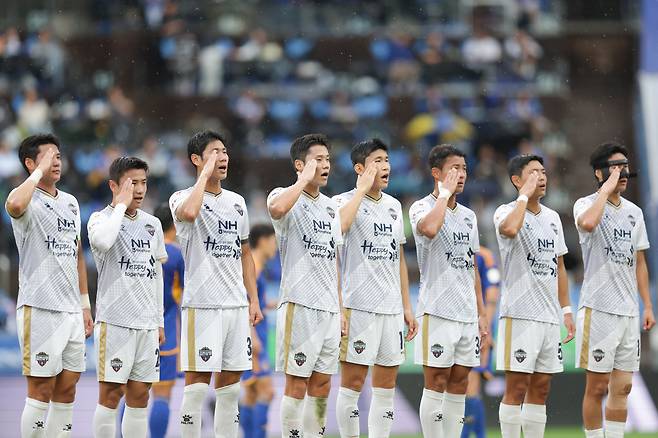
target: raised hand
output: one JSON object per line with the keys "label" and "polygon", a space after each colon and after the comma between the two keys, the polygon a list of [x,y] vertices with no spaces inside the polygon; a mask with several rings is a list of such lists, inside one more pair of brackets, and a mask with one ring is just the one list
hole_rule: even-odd
{"label": "raised hand", "polygon": [[53,160],[55,156],[56,152],[55,148],[51,147],[45,152],[40,161],[37,167],[39,169],[45,174],[49,171],[53,163]]}
{"label": "raised hand", "polygon": [[619,180],[621,172],[621,167],[615,167],[611,170],[610,175],[606,181],[601,186],[600,190],[607,195],[612,194],[615,190]]}
{"label": "raised hand", "polygon": [[129,207],[132,202],[133,198],[133,192],[134,188],[132,178],[127,178],[123,183],[120,188],[120,192],[116,197],[116,204],[123,204]]}
{"label": "raised hand", "polygon": [[374,163],[370,163],[365,169],[363,173],[357,177],[356,187],[357,191],[365,194],[372,188],[378,170],[378,166]]}
{"label": "raised hand", "polygon": [[311,182],[314,179],[318,163],[315,159],[311,159],[305,163],[304,167],[301,172],[298,172],[298,179],[304,183],[307,184]]}
{"label": "raised hand", "polygon": [[441,187],[445,189],[449,190],[451,195],[455,193],[458,183],[459,177],[459,172],[455,169],[450,169],[445,179],[442,183]]}
{"label": "raised hand", "polygon": [[519,192],[520,195],[524,195],[530,198],[534,193],[536,189],[538,184],[539,176],[537,172],[532,172],[526,181],[520,189]]}
{"label": "raised hand", "polygon": [[207,160],[198,178],[207,180],[212,174],[215,171],[218,155],[217,151],[213,150]]}

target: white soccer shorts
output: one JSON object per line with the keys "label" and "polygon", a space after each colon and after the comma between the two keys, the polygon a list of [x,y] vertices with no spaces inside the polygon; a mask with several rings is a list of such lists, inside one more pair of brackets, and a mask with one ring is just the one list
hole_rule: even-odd
{"label": "white soccer shorts", "polygon": [[497,338],[496,369],[500,371],[511,371],[531,374],[535,372],[553,374],[563,371],[563,361],[560,326],[556,324],[514,318],[502,317],[499,321]]}
{"label": "white soccer shorts", "polygon": [[434,315],[424,314],[420,319],[420,329],[416,340],[414,362],[420,365],[438,368],[447,368],[457,364],[466,367],[476,367],[480,365],[480,343],[478,323],[467,323],[445,319]]}
{"label": "white soccer shorts", "polygon": [[347,335],[341,338],[339,360],[351,363],[369,366],[375,365],[386,366],[399,366],[404,360],[405,355],[404,342],[404,317],[402,313],[396,314],[379,314],[353,309],[345,309],[344,313],[348,329]]}

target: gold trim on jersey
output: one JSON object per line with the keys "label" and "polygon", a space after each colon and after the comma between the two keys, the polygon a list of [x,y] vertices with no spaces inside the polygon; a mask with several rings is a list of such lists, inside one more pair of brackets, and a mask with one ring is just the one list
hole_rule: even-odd
{"label": "gold trim on jersey", "polygon": [[283,369],[284,373],[287,373],[291,340],[293,322],[293,318],[295,303],[288,302],[286,308],[285,320],[284,335],[284,365]]}
{"label": "gold trim on jersey", "polygon": [[590,334],[591,328],[591,321],[592,309],[585,306],[585,312],[583,326],[583,335],[581,348],[580,355],[580,367],[587,369],[589,361]]}
{"label": "gold trim on jersey", "polygon": [[[128,215],[127,210],[124,213],[124,217],[132,221],[134,221],[138,218],[139,210],[138,208],[133,216]],[[115,207],[110,204],[110,205],[107,206],[113,210],[114,210]]]}
{"label": "gold trim on jersey", "polygon": [[37,190],[45,195],[46,195],[53,199],[59,199],[59,190],[56,189],[56,195],[53,196],[52,194],[38,187],[36,187],[36,191]]}
{"label": "gold trim on jersey", "polygon": [[314,201],[318,200],[320,197],[320,193],[316,196],[315,197],[310,194],[304,190],[303,191],[302,193],[308,198]]}
{"label": "gold trim on jersey", "polygon": [[382,201],[383,197],[383,193],[380,193],[380,197],[379,198],[375,198],[371,196],[368,194],[365,195],[365,198],[372,202],[376,203],[380,203]]}
{"label": "gold trim on jersey", "polygon": [[616,209],[621,209],[623,201],[621,198],[620,201],[618,205],[616,205],[609,200],[606,201],[607,204]]}
{"label": "gold trim on jersey", "polygon": [[346,323],[346,334],[341,337],[340,346],[339,357],[339,361],[346,361],[347,357],[347,353],[349,342],[349,333],[351,314],[352,309],[348,308],[344,308],[344,316]]}
{"label": "gold trim on jersey", "polygon": [[23,308],[23,361],[22,366],[24,375],[30,375],[31,371],[31,313],[32,307],[25,305]]}
{"label": "gold trim on jersey", "polygon": [[504,371],[511,371],[511,360],[512,338],[512,318],[507,317],[503,319],[505,324],[504,347],[504,355],[505,353],[504,362]]}
{"label": "gold trim on jersey", "polygon": [[428,367],[429,357],[429,324],[430,314],[423,314],[422,331],[422,346],[423,352],[422,350],[423,365]]}
{"label": "gold trim on jersey", "polygon": [[187,308],[187,361],[187,365],[188,371],[196,372],[196,360],[195,333],[195,308]]}
{"label": "gold trim on jersey", "polygon": [[107,334],[107,325],[105,322],[101,322],[100,325],[99,346],[98,359],[98,380],[101,382],[105,381],[106,362]]}
{"label": "gold trim on jersey", "polygon": [[204,189],[204,194],[207,194],[211,196],[216,198],[217,197],[221,196],[223,193],[223,189],[219,189],[221,190],[217,193],[215,193],[205,190]]}

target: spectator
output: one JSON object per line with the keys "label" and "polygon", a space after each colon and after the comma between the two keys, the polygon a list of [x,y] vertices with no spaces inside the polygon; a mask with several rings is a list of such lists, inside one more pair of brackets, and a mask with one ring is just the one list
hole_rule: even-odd
{"label": "spectator", "polygon": [[18,125],[26,132],[32,134],[42,132],[47,132],[51,130],[50,115],[50,109],[48,104],[44,99],[40,98],[35,88],[29,87],[24,93],[24,99],[18,111]]}
{"label": "spectator", "polygon": [[506,54],[511,59],[513,70],[521,77],[525,79],[531,79],[535,77],[538,61],[541,57],[543,53],[541,46],[533,39],[531,35],[522,28],[518,28],[516,32],[513,36],[507,38],[504,44]]}
{"label": "spectator", "polygon": [[475,69],[481,69],[488,65],[497,63],[501,60],[502,54],[501,46],[498,40],[491,35],[484,26],[477,26],[474,30],[473,35],[467,38],[462,47],[462,54],[464,63],[469,67]]}

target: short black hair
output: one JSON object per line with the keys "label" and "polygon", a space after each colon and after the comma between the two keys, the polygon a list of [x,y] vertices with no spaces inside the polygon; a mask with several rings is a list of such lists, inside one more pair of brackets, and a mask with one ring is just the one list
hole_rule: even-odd
{"label": "short black hair", "polygon": [[315,145],[320,145],[324,146],[329,150],[331,149],[328,138],[324,134],[316,133],[304,135],[295,139],[290,148],[290,155],[293,165],[296,160],[305,161],[306,156],[310,148]]}
{"label": "short black hair", "polygon": [[594,170],[606,167],[605,164],[613,154],[618,153],[622,154],[628,158],[629,154],[628,149],[623,145],[619,143],[615,142],[605,142],[597,147],[593,152],[590,157],[590,164]]}
{"label": "short black hair", "polygon": [[163,231],[166,232],[174,226],[173,218],[168,203],[164,202],[157,207],[154,212],[154,216],[160,221]]}
{"label": "short black hair", "polygon": [[28,158],[35,160],[39,152],[40,145],[53,144],[59,149],[60,147],[60,140],[53,134],[45,133],[43,134],[37,134],[26,137],[19,145],[18,152],[19,159],[25,171],[29,173],[27,166],[25,164],[25,160]]}
{"label": "short black hair", "polygon": [[429,154],[428,161],[431,168],[436,168],[441,169],[448,157],[453,156],[466,157],[466,154],[452,145],[448,144],[442,144],[436,146],[432,148]]}
{"label": "short black hair", "polygon": [[512,157],[509,161],[507,166],[509,179],[510,178],[515,175],[520,177],[523,171],[523,170],[529,163],[533,161],[537,161],[543,165],[544,163],[543,157],[537,155],[531,154],[523,154]]}
{"label": "short black hair", "polygon": [[115,159],[111,164],[109,170],[109,176],[110,180],[114,181],[118,184],[122,176],[128,171],[134,169],[143,169],[148,175],[148,165],[145,161],[141,159],[136,157],[131,157],[123,156]]}
{"label": "short black hair", "polygon": [[388,152],[388,146],[381,140],[377,138],[373,138],[366,140],[362,141],[353,146],[350,157],[353,164],[354,165],[358,163],[360,164],[364,164],[367,157],[372,153],[378,150],[383,150]]}
{"label": "short black hair", "polygon": [[249,243],[251,248],[255,248],[260,240],[260,239],[268,237],[275,234],[274,228],[270,224],[263,223],[257,224],[251,227],[249,238]]}
{"label": "short black hair", "polygon": [[221,141],[226,147],[226,142],[223,136],[215,131],[209,130],[204,130],[193,135],[188,142],[187,147],[188,157],[192,162],[192,155],[195,154],[201,156],[208,144],[214,141]]}

